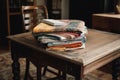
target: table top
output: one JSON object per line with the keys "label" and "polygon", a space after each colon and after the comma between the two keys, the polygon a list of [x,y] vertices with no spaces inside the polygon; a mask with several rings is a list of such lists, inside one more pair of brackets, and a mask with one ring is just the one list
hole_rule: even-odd
{"label": "table top", "polygon": [[69,51],[63,51],[65,52],[57,51],[48,51],[41,47],[41,45],[36,41],[32,35],[32,33],[30,32],[14,35],[8,36],[8,38],[12,41],[25,45],[29,47],[38,51],[42,51],[49,55],[50,55],[60,58],[73,62],[79,64],[83,64],[85,66],[107,55],[109,55],[113,52],[117,50],[120,50],[120,34],[117,34],[108,32],[100,31],[92,29],[88,29],[88,34],[85,36],[87,37],[86,48],[84,49],[80,49]]}
{"label": "table top", "polygon": [[110,13],[98,13],[96,14],[92,14],[95,16],[99,16],[111,18],[116,18],[120,19],[120,14]]}

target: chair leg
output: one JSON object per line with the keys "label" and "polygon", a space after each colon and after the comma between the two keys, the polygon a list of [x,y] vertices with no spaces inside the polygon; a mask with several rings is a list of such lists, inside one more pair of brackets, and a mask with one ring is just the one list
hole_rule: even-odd
{"label": "chair leg", "polygon": [[58,75],[56,76],[61,76],[62,75],[62,71],[58,70]]}
{"label": "chair leg", "polygon": [[62,71],[58,70],[58,73],[55,72],[49,69],[48,66],[45,66],[43,70],[43,71],[42,75],[45,76],[47,71],[51,73],[56,75],[57,77],[62,76]]}
{"label": "chair leg", "polygon": [[[58,73],[55,72],[49,69],[48,66],[45,66],[43,67],[43,71],[42,75],[45,76],[47,71],[52,73],[56,75],[58,77],[63,76],[62,71],[58,70]],[[26,68],[25,73],[24,80],[28,80],[29,77],[30,80],[34,80],[33,79],[29,73],[30,63],[30,61],[26,59]]]}
{"label": "chair leg", "polygon": [[48,67],[46,65],[44,68],[43,66],[43,71],[42,75],[45,76],[46,74],[47,69]]}
{"label": "chair leg", "polygon": [[66,73],[64,72],[63,71],[61,80],[66,80]]}
{"label": "chair leg", "polygon": [[42,80],[42,79],[41,76],[42,78],[41,72],[42,66],[37,66],[37,80]]}
{"label": "chair leg", "polygon": [[29,72],[30,63],[26,58],[26,68],[25,73],[24,80],[28,80]]}

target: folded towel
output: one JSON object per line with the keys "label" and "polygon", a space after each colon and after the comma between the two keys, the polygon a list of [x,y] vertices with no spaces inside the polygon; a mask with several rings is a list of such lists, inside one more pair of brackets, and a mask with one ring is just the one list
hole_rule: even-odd
{"label": "folded towel", "polygon": [[68,32],[76,31],[80,32],[87,33],[87,28],[86,30],[85,22],[81,20],[71,20],[67,21],[69,20],[65,21],[64,19],[64,22],[66,22],[66,25],[58,26],[54,26],[44,23],[43,22],[39,24],[35,27],[34,26],[33,33],[47,32],[58,32],[62,31],[63,33],[63,31]]}
{"label": "folded towel", "polygon": [[[46,48],[46,50],[50,50],[61,51],[67,51],[71,50],[69,51],[74,50],[84,48],[85,48],[85,43],[81,43],[77,44],[71,44],[66,47],[62,46],[53,46]],[[69,47],[68,48],[68,46],[69,46]]]}
{"label": "folded towel", "polygon": [[[56,39],[56,37],[44,36],[38,36],[37,41],[38,41],[42,44],[46,45],[46,47],[54,47],[52,46],[57,47],[62,47],[60,46],[64,47],[68,46],[68,47],[72,45],[76,45],[74,44],[78,45],[75,43],[79,43],[82,44],[86,42],[86,38],[84,34],[81,34],[81,35],[73,39],[69,39],[61,40]],[[80,45],[79,46],[80,48]]]}
{"label": "folded towel", "polygon": [[40,38],[36,38],[40,40],[41,39],[46,39],[50,38],[50,39],[63,41],[72,40],[80,36],[82,34],[78,32],[58,32],[54,33],[38,33],[36,36]]}
{"label": "folded towel", "polygon": [[66,25],[66,22],[60,20],[48,19],[43,19],[41,22],[51,25],[55,26],[59,26]]}

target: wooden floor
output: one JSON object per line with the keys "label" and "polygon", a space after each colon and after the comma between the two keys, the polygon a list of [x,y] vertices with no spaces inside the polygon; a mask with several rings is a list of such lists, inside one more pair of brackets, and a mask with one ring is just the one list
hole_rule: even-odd
{"label": "wooden floor", "polygon": [[[94,80],[112,80],[111,77],[111,75],[105,72],[98,70],[96,70],[92,72],[87,75],[91,75],[97,79]],[[8,45],[4,45],[0,44],[0,55],[2,52],[2,54],[9,51],[9,49]],[[89,79],[92,80],[94,79]],[[109,68],[109,65],[108,66]],[[108,68],[107,67],[107,69],[108,69]]]}

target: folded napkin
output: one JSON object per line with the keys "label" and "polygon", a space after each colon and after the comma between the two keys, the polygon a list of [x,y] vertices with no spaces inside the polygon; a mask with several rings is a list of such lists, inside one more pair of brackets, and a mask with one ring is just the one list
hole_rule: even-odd
{"label": "folded napkin", "polygon": [[81,33],[82,34],[77,33],[73,33],[73,31],[70,35],[69,32],[64,32],[66,33],[61,34],[63,33],[54,33],[50,34],[52,33],[46,34],[42,34],[38,35],[36,39],[38,40],[36,41],[39,41],[41,43],[50,43],[48,42],[52,43],[50,42],[56,43],[63,42],[76,41],[82,41],[82,39],[84,43],[86,39],[85,34]]}
{"label": "folded napkin", "polygon": [[50,46],[46,49],[48,50],[52,50],[63,51],[73,50],[83,48],[85,48],[85,43],[79,42],[73,42],[75,43],[66,44],[55,46]]}
{"label": "folded napkin", "polygon": [[81,20],[63,20],[61,21],[66,22],[66,24],[61,26],[55,26],[47,24],[42,22],[35,27],[34,26],[33,33],[49,32],[62,32],[60,31],[64,32],[62,31],[69,32],[73,32],[71,31],[75,32],[74,31],[78,32],[76,31],[81,32],[86,34],[87,32],[86,25],[85,27],[85,22]]}
{"label": "folded napkin", "polygon": [[81,33],[79,32],[56,32],[54,33],[39,33],[35,36],[37,36],[39,40],[42,39],[49,39],[58,40],[62,41],[73,40],[81,35]]}
{"label": "folded napkin", "polygon": [[[62,35],[60,34],[58,34],[53,36],[53,34],[51,37],[51,34],[45,35],[40,35],[37,37],[37,41],[38,41],[43,44],[47,46],[45,47],[50,50],[57,50],[55,49],[59,50],[58,49],[65,51],[64,50],[76,49],[81,48],[85,48],[84,43],[85,45],[86,39],[86,38],[84,34],[83,33],[79,34],[75,33],[77,34],[72,34],[72,38],[70,35],[62,36],[62,40],[60,36]],[[65,36],[69,36],[69,38],[67,37]]]}

